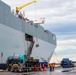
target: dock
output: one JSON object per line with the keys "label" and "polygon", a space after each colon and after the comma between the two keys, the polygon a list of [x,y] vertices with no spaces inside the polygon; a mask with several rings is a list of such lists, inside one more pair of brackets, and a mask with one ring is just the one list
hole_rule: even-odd
{"label": "dock", "polygon": [[[73,68],[63,69],[64,68],[58,67],[58,68],[55,68],[55,70],[50,72],[50,69],[48,68],[47,71],[36,71],[36,72],[22,72],[22,73],[18,73],[18,72],[9,72],[4,70],[3,72],[2,70],[0,71],[0,75],[76,75],[76,67]],[[62,71],[67,70],[65,72]],[[68,70],[68,71],[67,71]]]}

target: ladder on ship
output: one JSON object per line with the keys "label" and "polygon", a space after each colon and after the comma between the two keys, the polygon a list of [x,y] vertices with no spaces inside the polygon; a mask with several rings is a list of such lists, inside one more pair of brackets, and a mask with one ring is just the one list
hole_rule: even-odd
{"label": "ladder on ship", "polygon": [[[33,36],[26,34],[25,37],[26,35],[27,47],[27,52],[26,57],[27,55],[27,61],[29,59],[32,52],[32,51],[34,44]],[[28,47],[28,43],[29,41],[30,45]]]}

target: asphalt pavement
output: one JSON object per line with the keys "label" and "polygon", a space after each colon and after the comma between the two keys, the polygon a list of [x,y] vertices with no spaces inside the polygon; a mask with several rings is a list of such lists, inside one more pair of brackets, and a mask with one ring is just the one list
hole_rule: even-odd
{"label": "asphalt pavement", "polygon": [[14,72],[2,71],[1,69],[0,74],[1,75],[76,75],[76,68],[69,68],[67,69],[63,68],[65,69],[61,68],[55,68],[55,70],[50,72],[50,69],[48,67],[47,71],[42,71],[30,72],[21,72],[23,73]]}

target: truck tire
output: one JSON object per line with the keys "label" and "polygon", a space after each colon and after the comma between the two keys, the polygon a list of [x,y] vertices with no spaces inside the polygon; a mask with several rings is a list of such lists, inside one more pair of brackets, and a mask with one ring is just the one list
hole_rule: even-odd
{"label": "truck tire", "polygon": [[8,67],[8,71],[11,71],[10,67],[9,69]]}
{"label": "truck tire", "polygon": [[29,71],[27,68],[27,73]]}
{"label": "truck tire", "polygon": [[11,67],[10,66],[6,69],[9,71],[11,71]]}

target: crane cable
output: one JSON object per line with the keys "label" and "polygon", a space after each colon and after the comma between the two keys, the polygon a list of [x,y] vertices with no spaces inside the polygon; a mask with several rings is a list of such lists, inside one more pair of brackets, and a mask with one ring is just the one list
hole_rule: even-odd
{"label": "crane cable", "polygon": [[[35,16],[35,22],[37,19],[37,3],[35,3],[34,6],[35,14],[34,12]],[[39,47],[38,39],[37,36],[38,38],[37,34],[38,36],[38,31],[36,29],[36,47]]]}
{"label": "crane cable", "polygon": [[37,18],[37,2],[36,4],[35,2],[34,7],[35,13],[34,11],[35,17],[35,21]]}

